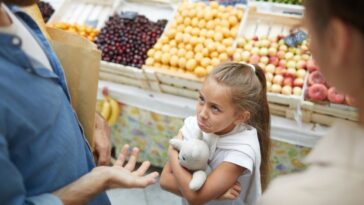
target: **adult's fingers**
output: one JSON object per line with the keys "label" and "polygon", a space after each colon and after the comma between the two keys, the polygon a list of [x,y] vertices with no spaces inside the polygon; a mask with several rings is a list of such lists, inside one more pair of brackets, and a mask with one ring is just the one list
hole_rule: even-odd
{"label": "adult's fingers", "polygon": [[128,162],[125,167],[127,170],[132,171],[134,170],[136,162],[138,158],[139,154],[139,149],[135,147],[134,147],[131,154]]}
{"label": "adult's fingers", "polygon": [[129,145],[127,144],[125,145],[124,145],[118,158],[114,165],[115,166],[123,166],[124,163],[127,157],[128,153]]}
{"label": "adult's fingers", "polygon": [[140,167],[134,172],[136,176],[143,176],[150,166],[151,165],[149,161],[144,161]]}

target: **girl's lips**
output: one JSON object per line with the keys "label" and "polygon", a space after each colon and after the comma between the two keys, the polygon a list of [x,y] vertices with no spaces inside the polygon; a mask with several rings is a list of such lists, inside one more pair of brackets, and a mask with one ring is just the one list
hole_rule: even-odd
{"label": "girl's lips", "polygon": [[207,128],[207,126],[203,123],[199,121],[201,120],[198,120],[198,127],[199,125],[200,129],[204,129],[203,130]]}

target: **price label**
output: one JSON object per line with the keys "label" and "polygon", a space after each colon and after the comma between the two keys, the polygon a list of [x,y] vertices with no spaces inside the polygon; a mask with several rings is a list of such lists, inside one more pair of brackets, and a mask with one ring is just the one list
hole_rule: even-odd
{"label": "price label", "polygon": [[139,14],[136,12],[128,11],[124,11],[126,12],[121,12],[121,18],[128,19],[132,20],[133,19]]}

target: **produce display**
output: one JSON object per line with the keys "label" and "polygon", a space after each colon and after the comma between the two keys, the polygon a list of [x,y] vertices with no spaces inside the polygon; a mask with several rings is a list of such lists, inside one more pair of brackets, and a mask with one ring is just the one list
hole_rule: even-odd
{"label": "produce display", "polygon": [[37,4],[41,12],[42,16],[44,20],[44,22],[48,22],[48,21],[54,12],[55,11],[54,9],[48,2],[38,1]]}
{"label": "produce display", "polygon": [[302,90],[307,72],[307,65],[310,55],[307,45],[307,41],[305,40],[299,45],[295,47],[289,47],[284,41],[283,36],[272,37],[260,36],[262,37],[244,38],[237,38],[237,49],[233,56],[233,61],[260,65],[259,66],[266,72],[267,88],[268,92],[279,93],[285,95],[292,95],[299,96],[303,95]]}
{"label": "produce display", "polygon": [[203,77],[215,66],[223,62],[228,61],[234,52],[232,45],[236,37],[240,22],[243,13],[242,9],[229,6],[225,7],[220,5],[216,2],[211,2],[207,4],[201,2],[197,3],[189,3],[185,2],[180,5],[174,18],[174,21],[170,24],[168,29],[152,48],[148,52],[148,58],[145,65],[159,68],[163,68],[181,72],[185,72],[194,74],[198,77]]}
{"label": "produce display", "polygon": [[258,0],[256,1],[267,2],[271,2],[278,3],[289,4],[298,5],[302,5],[302,0]]}
{"label": "produce display", "polygon": [[99,30],[88,26],[82,25],[78,25],[66,23],[53,23],[55,24],[50,24],[49,26],[60,29],[78,34],[90,40],[91,41],[93,41],[98,33],[99,33]]}
{"label": "produce display", "polygon": [[320,71],[318,66],[315,64],[313,60],[309,60],[307,63],[307,68],[310,73],[308,77],[307,85],[307,89],[305,92],[305,98],[312,101],[320,103],[325,103],[329,102],[337,104],[346,104],[352,106],[353,106],[354,102],[354,99],[347,95],[338,92],[335,87],[333,87],[329,85]]}
{"label": "produce display", "polygon": [[134,13],[133,15],[115,15],[110,17],[101,30],[95,41],[94,41],[102,52],[102,60],[115,63],[141,68],[147,57],[147,52],[156,42],[161,35],[167,23],[167,20],[159,20],[156,22],[151,21],[142,15],[138,15]]}

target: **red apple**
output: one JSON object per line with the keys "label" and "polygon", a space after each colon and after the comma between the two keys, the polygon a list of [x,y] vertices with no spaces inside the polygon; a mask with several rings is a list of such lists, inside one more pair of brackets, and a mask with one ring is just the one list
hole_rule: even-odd
{"label": "red apple", "polygon": [[278,66],[277,68],[276,66],[275,73],[278,74],[285,76],[285,75],[287,71],[287,69],[281,66]]}
{"label": "red apple", "polygon": [[253,54],[250,58],[249,63],[252,64],[258,64],[260,59],[260,58],[257,54]]}
{"label": "red apple", "polygon": [[279,58],[275,56],[271,56],[269,59],[269,64],[274,64],[272,65],[278,66],[279,62]]}
{"label": "red apple", "polygon": [[302,60],[301,60],[297,62],[296,67],[299,69],[306,69],[306,61]]}
{"label": "red apple", "polygon": [[278,66],[280,66],[286,68],[287,66],[287,61],[282,59],[282,60],[279,61]]}
{"label": "red apple", "polygon": [[297,77],[297,73],[295,68],[288,68],[286,73],[285,76],[287,77],[296,78]]}
{"label": "red apple", "polygon": [[312,60],[308,60],[306,65],[309,72],[313,72],[319,70],[318,66],[315,64],[314,60],[310,59]]}
{"label": "red apple", "polygon": [[277,52],[277,56],[281,59],[284,59],[285,57],[285,52],[280,50]]}
{"label": "red apple", "polygon": [[320,71],[317,70],[311,73],[310,74],[308,78],[309,85],[318,84],[325,84],[326,82],[326,81]]}
{"label": "red apple", "polygon": [[346,95],[345,98],[345,102],[346,104],[351,106],[355,106],[355,99],[348,95]]}
{"label": "red apple", "polygon": [[284,86],[291,86],[292,88],[293,82],[293,78],[287,77],[288,78],[284,78],[283,83]]}
{"label": "red apple", "polygon": [[276,48],[272,47],[271,46],[268,50],[269,57],[270,56],[276,56],[278,51],[277,50]]}
{"label": "red apple", "polygon": [[327,97],[328,91],[326,87],[322,84],[315,84],[311,86],[310,86],[308,90],[308,95],[310,99],[318,101],[322,101],[326,99]]}
{"label": "red apple", "polygon": [[345,95],[341,94],[337,92],[335,87],[331,87],[328,91],[328,98],[330,102],[339,104],[344,103],[345,99]]}
{"label": "red apple", "polygon": [[296,87],[298,87],[302,88],[304,83],[304,80],[300,78],[296,78],[293,82],[293,85]]}

